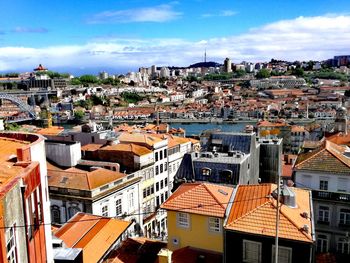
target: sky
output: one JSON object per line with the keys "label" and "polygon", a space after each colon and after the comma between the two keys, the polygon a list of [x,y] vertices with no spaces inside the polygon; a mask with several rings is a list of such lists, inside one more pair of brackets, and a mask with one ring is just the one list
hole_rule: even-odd
{"label": "sky", "polygon": [[26,0],[0,0],[0,72],[13,72],[30,71],[40,63],[52,70],[76,73],[97,73],[104,70],[110,73],[124,73],[130,71],[137,71],[139,67],[162,66],[185,66],[203,61],[205,49],[207,54],[207,60],[222,63],[227,56],[235,63],[243,61],[259,62],[268,61],[272,58],[292,61],[299,60],[323,60],[338,55],[350,54],[350,0],[281,0],[277,1],[245,0],[214,0],[152,1],[130,0],[126,1],[108,0],[54,0],[48,1]]}

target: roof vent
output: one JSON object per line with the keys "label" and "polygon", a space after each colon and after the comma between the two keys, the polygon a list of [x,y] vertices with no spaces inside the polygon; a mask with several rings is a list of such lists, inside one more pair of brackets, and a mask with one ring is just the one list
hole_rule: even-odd
{"label": "roof vent", "polygon": [[301,216],[304,218],[308,219],[309,217],[309,216],[308,212],[304,211],[305,212],[301,213]]}
{"label": "roof vent", "polygon": [[228,193],[221,189],[218,189],[218,192],[226,196],[228,195]]}
{"label": "roof vent", "polygon": [[309,227],[306,223],[304,226],[303,224],[302,230],[307,233],[309,232]]}
{"label": "roof vent", "polygon": [[[294,191],[290,188],[285,185],[282,185],[280,189],[280,194],[281,202],[285,205],[291,208],[295,208],[297,207],[296,200],[296,196]],[[272,194],[272,195],[276,200],[277,196],[277,188]]]}

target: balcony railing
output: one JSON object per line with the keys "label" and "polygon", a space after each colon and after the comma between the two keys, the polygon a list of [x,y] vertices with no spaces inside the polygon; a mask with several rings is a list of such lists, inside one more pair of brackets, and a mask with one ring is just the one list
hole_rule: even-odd
{"label": "balcony railing", "polygon": [[315,199],[329,200],[336,201],[349,202],[350,200],[350,195],[349,193],[335,192],[331,192],[319,190],[312,190],[312,198]]}

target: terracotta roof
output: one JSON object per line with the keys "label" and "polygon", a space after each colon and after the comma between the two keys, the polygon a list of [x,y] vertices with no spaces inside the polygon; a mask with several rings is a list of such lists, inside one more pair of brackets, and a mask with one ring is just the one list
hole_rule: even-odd
{"label": "terracotta roof", "polygon": [[57,126],[53,126],[49,128],[44,128],[37,131],[36,133],[43,135],[57,135],[63,132],[65,128]]}
{"label": "terracotta roof", "polygon": [[350,159],[344,155],[346,148],[326,140],[321,146],[310,153],[300,154],[297,159],[295,166],[295,169],[300,170],[307,170],[327,172],[333,173],[337,173],[349,175],[350,173]]}
{"label": "terracotta roof", "polygon": [[205,183],[185,183],[180,186],[161,206],[163,208],[167,210],[181,211],[190,213],[213,216],[218,217],[224,217],[227,205],[233,191],[233,187],[224,186],[215,184]]}
{"label": "terracotta roof", "polygon": [[280,176],[285,177],[291,178],[292,176],[293,169],[292,164],[288,164],[282,163],[282,175]]}
{"label": "terracotta roof", "polygon": [[127,152],[131,152],[136,155],[139,156],[150,154],[153,152],[147,148],[136,144],[130,143],[119,143],[121,144],[117,144],[109,146],[104,147],[98,150],[101,151],[116,151]]}
{"label": "terracotta roof", "polygon": [[305,127],[304,126],[300,126],[294,125],[291,127],[291,132],[304,132],[305,131]]}
{"label": "terracotta roof", "polygon": [[48,180],[49,186],[54,187],[74,189],[83,190],[91,190],[99,187],[124,177],[126,176],[125,174],[101,168],[97,169],[93,171],[89,172],[75,168],[70,168],[66,170],[54,170],[48,169]]}
{"label": "terracotta roof", "polygon": [[131,222],[124,221],[116,219],[87,214],[79,212],[74,216],[56,232],[55,236],[63,240],[66,246],[72,248],[83,248],[83,262],[98,262],[110,248],[121,236],[128,228],[131,224]]}
{"label": "terracotta roof", "polygon": [[345,145],[350,146],[350,134],[338,133],[326,138],[328,140],[338,145]]}
{"label": "terracotta roof", "polygon": [[157,256],[159,252],[162,248],[166,248],[167,244],[163,242],[146,238],[129,238],[125,240],[117,250],[111,252],[107,259],[104,260],[105,263],[137,263],[141,262],[146,263],[153,263],[157,262],[158,256]]}
{"label": "terracotta roof", "polygon": [[[262,184],[260,185],[239,185],[236,191],[235,197],[227,222],[226,229],[236,231],[259,235],[270,236],[275,237],[276,212],[277,202],[270,194],[276,189],[276,185],[272,184]],[[297,208],[292,208],[286,205],[281,205],[280,212],[279,238],[290,239],[307,242],[313,242],[313,239],[311,235],[312,229],[312,225],[310,219],[300,216],[304,211],[311,215],[310,192],[306,190],[295,188],[290,188],[295,192]],[[305,224],[310,228],[308,232],[303,231],[302,229]]]}
{"label": "terracotta roof", "polygon": [[20,174],[23,169],[21,166],[14,166],[15,162],[10,161],[10,159],[17,157],[17,149],[29,145],[29,142],[8,138],[0,137],[0,186],[7,183],[10,180],[14,177]]}
{"label": "terracotta roof", "polygon": [[87,145],[81,146],[81,151],[95,151],[99,149],[104,145],[102,144],[85,144]]}
{"label": "terracotta roof", "polygon": [[162,141],[162,139],[156,137],[149,134],[138,133],[134,133],[130,134],[130,133],[123,132],[118,138],[119,141],[122,142],[126,142],[138,144],[142,144],[146,146],[153,147],[154,145],[155,144]]}

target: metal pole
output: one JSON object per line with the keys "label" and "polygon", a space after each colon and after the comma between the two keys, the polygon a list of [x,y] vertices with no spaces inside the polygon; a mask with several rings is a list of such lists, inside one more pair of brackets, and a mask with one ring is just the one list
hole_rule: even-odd
{"label": "metal pole", "polygon": [[275,241],[275,263],[278,263],[278,244],[279,226],[279,219],[280,207],[279,203],[280,195],[280,173],[278,173],[277,184],[277,203],[276,220],[276,231],[275,236],[276,234]]}

